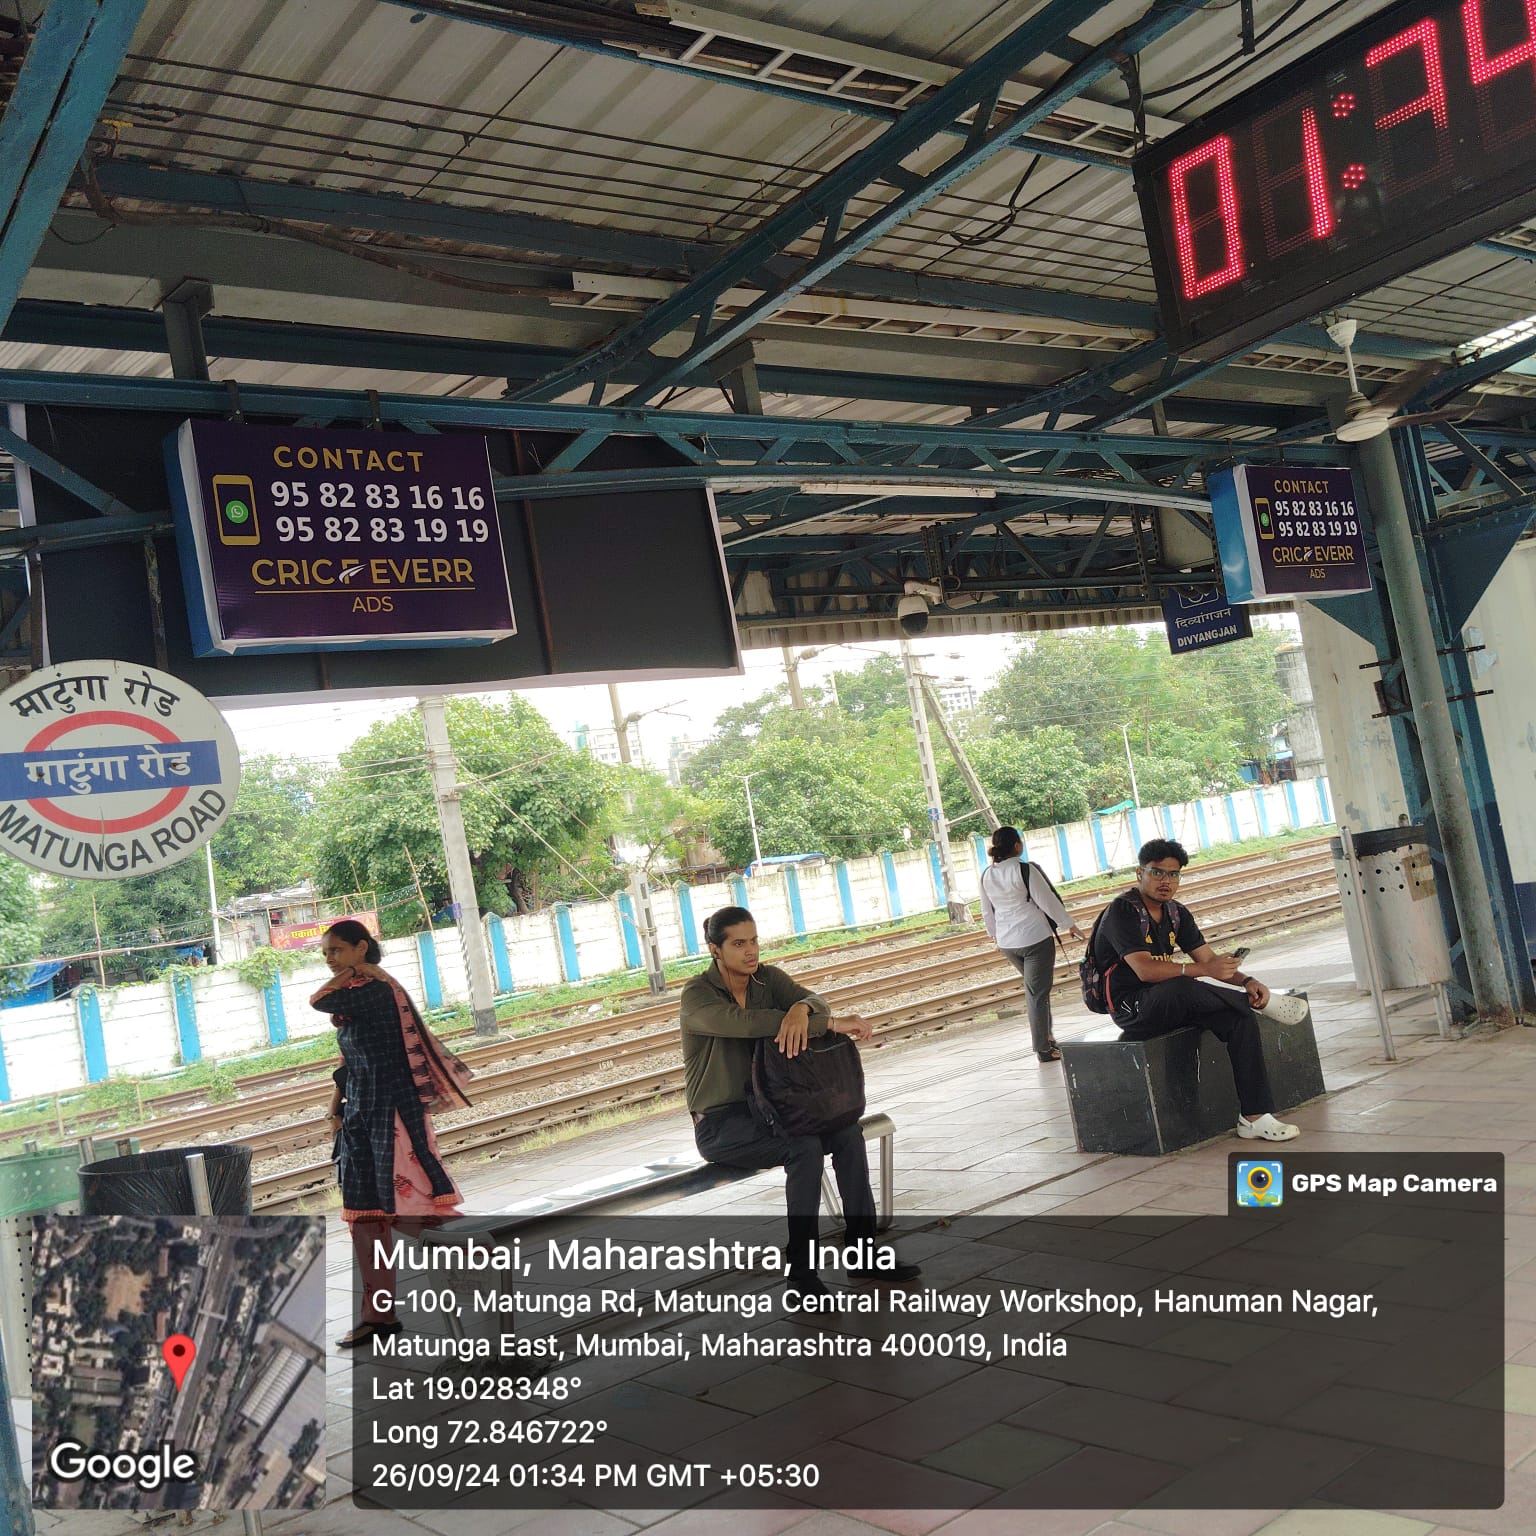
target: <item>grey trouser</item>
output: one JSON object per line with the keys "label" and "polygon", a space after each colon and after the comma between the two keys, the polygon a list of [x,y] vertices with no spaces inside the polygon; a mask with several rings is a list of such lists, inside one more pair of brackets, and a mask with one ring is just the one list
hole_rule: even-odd
{"label": "grey trouser", "polygon": [[1050,994],[1053,977],[1055,942],[1050,936],[1024,949],[1000,949],[1024,980],[1033,1048],[1039,1056],[1054,1048]]}

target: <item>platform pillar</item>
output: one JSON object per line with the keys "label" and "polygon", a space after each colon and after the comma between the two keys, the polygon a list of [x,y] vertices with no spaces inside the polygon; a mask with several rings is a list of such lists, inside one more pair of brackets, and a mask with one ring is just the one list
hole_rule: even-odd
{"label": "platform pillar", "polygon": [[1480,1018],[1497,1024],[1512,1021],[1515,1001],[1499,943],[1499,932],[1485,878],[1461,759],[1437,651],[1437,641],[1404,488],[1389,433],[1362,442],[1357,450],[1374,518],[1375,530],[1431,806],[1434,810],[1445,869],[1464,950],[1474,1004]]}

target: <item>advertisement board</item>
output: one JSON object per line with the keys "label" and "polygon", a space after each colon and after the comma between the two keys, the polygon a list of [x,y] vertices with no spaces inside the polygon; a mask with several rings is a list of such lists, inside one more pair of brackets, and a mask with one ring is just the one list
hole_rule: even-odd
{"label": "advertisement board", "polygon": [[1242,604],[1277,597],[1320,599],[1372,590],[1363,523],[1350,469],[1240,464],[1209,476],[1208,483],[1225,590],[1229,601]]}
{"label": "advertisement board", "polygon": [[219,421],[187,421],[165,444],[195,655],[487,644],[516,632],[486,441],[478,435],[266,427]]}
{"label": "advertisement board", "polygon": [[[334,916],[295,923],[270,923],[270,944],[271,948],[283,950],[298,950],[318,944],[326,930],[343,917]],[[374,909],[344,913],[344,919],[360,923],[375,937],[381,936],[377,913]]]}

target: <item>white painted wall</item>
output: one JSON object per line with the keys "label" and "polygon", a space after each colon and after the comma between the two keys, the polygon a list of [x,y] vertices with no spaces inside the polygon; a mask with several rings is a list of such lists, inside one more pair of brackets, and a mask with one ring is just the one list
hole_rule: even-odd
{"label": "white painted wall", "polygon": [[[74,1001],[66,1000],[0,1011],[0,1041],[13,1100],[68,1091],[85,1085],[84,1054]],[[153,982],[99,992],[109,1072],[139,1075],[169,1070],[177,1064],[179,1044],[169,983]],[[193,994],[204,1060],[261,1050],[269,1042],[262,995],[242,982],[230,967],[194,972]],[[514,983],[520,992],[554,985],[562,979],[553,911],[502,919]],[[598,900],[569,907],[582,978],[625,971],[626,958],[615,900]],[[308,998],[329,974],[317,956],[281,982],[288,1039],[297,1041],[327,1033],[329,1017],[309,1007]],[[794,934],[785,873],[773,868],[746,882],[747,900],[765,940],[780,940]],[[887,922],[891,914],[882,859],[872,855],[847,863],[856,926]],[[843,918],[835,867],[830,865],[799,871],[802,910],[809,931],[841,927]],[[937,907],[928,849],[918,844],[893,854],[902,915],[933,911]],[[1130,868],[1140,839],[1163,835],[1161,808],[1138,814],[1139,837],[1131,832],[1124,814],[1105,819],[1104,841],[1114,867]],[[1239,792],[1232,797],[1242,837],[1258,835],[1258,801],[1266,806],[1272,833],[1292,825],[1283,787]],[[434,932],[438,970],[446,1002],[463,1001],[469,992],[458,930],[445,927]],[[383,941],[383,963],[420,1002],[425,995],[418,943],[409,937]],[[663,956],[672,960],[687,954],[674,891],[657,887],[652,894]],[[979,872],[972,838],[966,834],[952,844],[958,896],[970,901],[977,896]],[[1062,878],[1057,829],[1039,829],[1026,834],[1026,852],[1056,881]],[[691,888],[695,924],[738,899],[732,883],[722,880]],[[1076,879],[1097,869],[1092,831],[1086,822],[1065,827]],[[1297,784],[1298,826],[1317,825],[1322,820],[1316,783]],[[1216,796],[1204,802],[1211,843],[1231,840],[1225,799]],[[1192,850],[1199,846],[1194,806],[1173,807],[1175,830]]]}

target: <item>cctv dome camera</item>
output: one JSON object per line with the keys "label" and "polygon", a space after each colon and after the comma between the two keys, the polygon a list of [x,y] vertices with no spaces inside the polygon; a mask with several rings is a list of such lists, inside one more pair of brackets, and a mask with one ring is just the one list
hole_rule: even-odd
{"label": "cctv dome camera", "polygon": [[929,625],[930,613],[928,602],[923,596],[908,593],[899,600],[895,610],[897,619],[903,631],[909,635],[916,635],[925,632]]}

